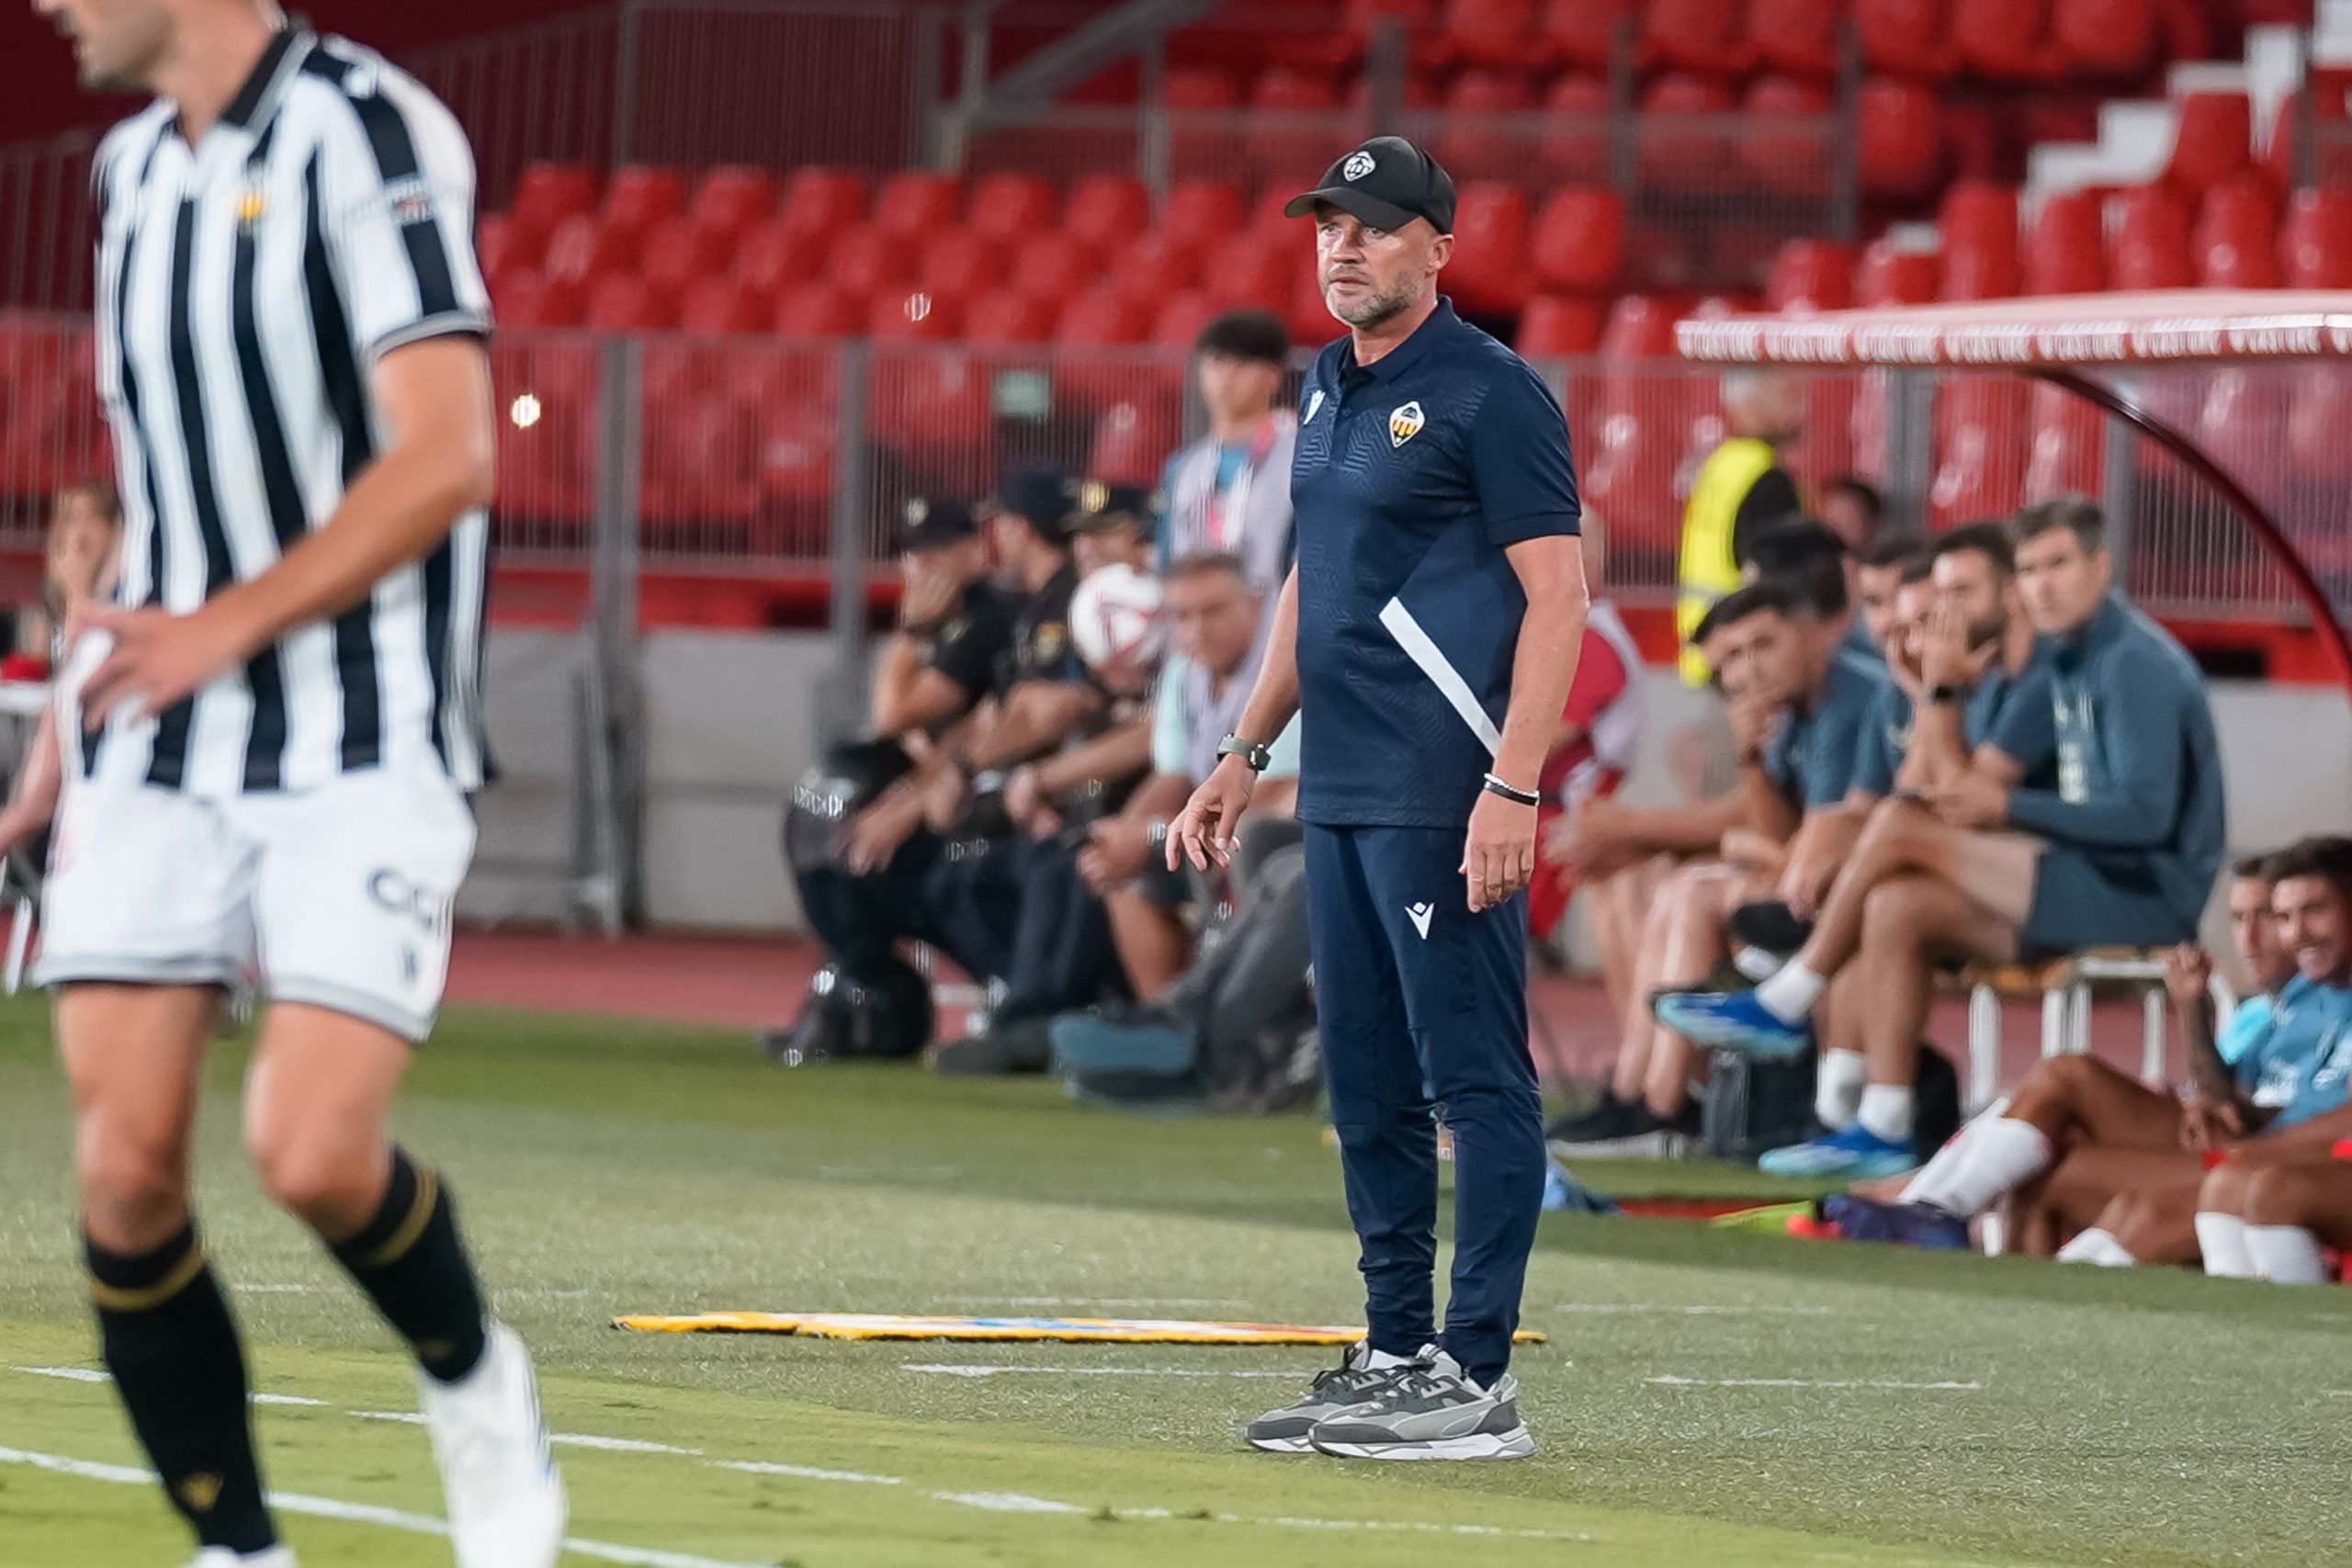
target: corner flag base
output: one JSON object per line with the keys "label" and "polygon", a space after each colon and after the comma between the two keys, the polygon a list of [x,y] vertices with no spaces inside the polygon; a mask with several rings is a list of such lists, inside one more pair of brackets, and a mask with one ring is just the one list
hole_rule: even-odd
{"label": "corner flag base", "polygon": [[[1075,1343],[1333,1346],[1352,1344],[1366,1337],[1363,1327],[1177,1320],[1036,1317],[976,1317],[886,1314],[721,1312],[683,1315],[628,1315],[613,1320],[616,1329],[650,1333],[760,1333],[844,1340],[1048,1341]],[[1547,1338],[1542,1332],[1521,1329],[1514,1335],[1515,1343],[1544,1344]]]}

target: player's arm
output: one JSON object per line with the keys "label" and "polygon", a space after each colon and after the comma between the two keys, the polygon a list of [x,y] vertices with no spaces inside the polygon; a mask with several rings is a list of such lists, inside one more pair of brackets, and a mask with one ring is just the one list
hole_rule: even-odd
{"label": "player's arm", "polygon": [[0,854],[14,848],[51,822],[62,790],[62,763],[54,710],[44,708],[5,808],[0,807]]}
{"label": "player's arm", "polygon": [[334,616],[364,599],[382,577],[431,553],[465,513],[489,504],[494,481],[491,380],[486,351],[478,337],[449,334],[390,349],[377,362],[370,380],[389,445],[352,484],[326,523],[297,541],[263,574],[221,591],[192,614],[177,617],[157,609],[97,608],[81,616],[83,624],[113,632],[117,645],[90,678],[81,695],[86,720],[94,728],[114,705],[135,694],[147,713],[167,707],[294,628]]}

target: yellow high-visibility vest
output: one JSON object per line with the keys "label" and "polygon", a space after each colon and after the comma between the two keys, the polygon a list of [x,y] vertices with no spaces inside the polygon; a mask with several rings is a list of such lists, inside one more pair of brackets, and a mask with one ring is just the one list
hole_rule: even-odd
{"label": "yellow high-visibility vest", "polygon": [[1739,570],[1733,554],[1734,530],[1739,508],[1758,479],[1777,466],[1777,452],[1767,441],[1736,436],[1726,440],[1707,457],[1699,469],[1685,511],[1678,561],[1676,618],[1681,677],[1690,688],[1704,687],[1710,677],[1709,662],[1689,641],[1690,637],[1714,602],[1740,585]]}

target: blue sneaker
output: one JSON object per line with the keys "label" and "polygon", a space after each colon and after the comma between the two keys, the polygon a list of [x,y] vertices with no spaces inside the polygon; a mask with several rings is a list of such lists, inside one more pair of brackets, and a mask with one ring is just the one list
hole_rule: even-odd
{"label": "blue sneaker", "polygon": [[1759,1059],[1784,1060],[1799,1055],[1814,1042],[1810,1020],[1791,1025],[1775,1016],[1757,1001],[1753,992],[1657,991],[1651,996],[1651,1010],[1660,1023],[1698,1045],[1733,1050]]}
{"label": "blue sneaker", "polygon": [[1821,1200],[1822,1217],[1837,1225],[1843,1239],[1888,1243],[1928,1249],[1968,1250],[1972,1247],[1967,1220],[1924,1203],[1890,1203],[1841,1193]]}
{"label": "blue sneaker", "polygon": [[1867,1180],[1905,1174],[1919,1165],[1914,1143],[1908,1140],[1897,1143],[1883,1140],[1858,1125],[1809,1142],[1766,1152],[1758,1161],[1758,1168],[1768,1174],[1786,1177]]}

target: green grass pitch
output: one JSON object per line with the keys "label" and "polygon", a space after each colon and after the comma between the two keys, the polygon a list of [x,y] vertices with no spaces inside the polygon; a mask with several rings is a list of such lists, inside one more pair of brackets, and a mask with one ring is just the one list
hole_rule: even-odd
{"label": "green grass pitch", "polygon": [[[2352,1559],[2352,1293],[1812,1245],[1670,1222],[1547,1216],[1529,1280],[1526,1321],[1552,1337],[1519,1362],[1540,1456],[1518,1465],[1375,1467],[1249,1453],[1237,1427],[1324,1362],[1317,1350],[841,1343],[614,1333],[616,1312],[754,1308],[1355,1320],[1360,1308],[1334,1159],[1312,1121],[1136,1121],[1071,1108],[1050,1085],[946,1082],[901,1069],[775,1070],[740,1034],[473,1010],[452,1014],[413,1076],[401,1135],[447,1172],[500,1308],[536,1348],[574,1504],[575,1562],[676,1568],[1090,1568],[1108,1564],[1616,1565],[2341,1563]],[[201,1131],[201,1211],[251,1339],[270,1484],[303,1499],[286,1525],[308,1568],[447,1563],[428,1452],[406,1376],[386,1336],[295,1225],[263,1204],[241,1159],[234,1116],[243,1046],[215,1059]],[[159,1497],[130,1481],[139,1458],[95,1366],[74,1257],[66,1100],[38,1003],[0,1007],[0,1561],[13,1568],[177,1568],[189,1553]],[[1627,1191],[1773,1190],[1719,1168],[1588,1168],[1589,1180]]]}

